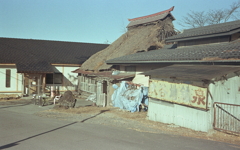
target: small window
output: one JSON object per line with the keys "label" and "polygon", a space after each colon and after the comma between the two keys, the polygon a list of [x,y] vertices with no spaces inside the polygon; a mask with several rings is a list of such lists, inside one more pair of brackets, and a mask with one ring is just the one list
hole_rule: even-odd
{"label": "small window", "polygon": [[46,74],[46,84],[62,84],[63,78],[63,77],[62,73],[56,73],[54,74]]}
{"label": "small window", "polygon": [[6,72],[6,87],[9,88],[11,84],[10,80],[11,82],[11,70],[7,69]]}
{"label": "small window", "polygon": [[125,71],[128,72],[136,72],[136,66],[125,66]]}

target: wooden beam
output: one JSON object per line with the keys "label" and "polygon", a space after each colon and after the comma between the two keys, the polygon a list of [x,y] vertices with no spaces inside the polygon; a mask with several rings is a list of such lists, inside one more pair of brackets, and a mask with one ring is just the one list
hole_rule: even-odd
{"label": "wooden beam", "polygon": [[17,65],[13,63],[11,64],[12,63],[7,64],[9,63],[4,64],[0,63],[0,65]]}
{"label": "wooden beam", "polygon": [[80,64],[52,64],[50,65],[59,66],[75,66],[80,67],[82,65]]}
{"label": "wooden beam", "polygon": [[22,93],[22,91],[0,91],[0,93]]}

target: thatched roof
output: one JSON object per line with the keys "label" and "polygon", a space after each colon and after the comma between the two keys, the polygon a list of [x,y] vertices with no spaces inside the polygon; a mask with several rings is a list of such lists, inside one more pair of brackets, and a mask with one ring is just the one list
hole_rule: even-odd
{"label": "thatched roof", "polygon": [[104,62],[107,60],[123,56],[135,53],[142,50],[147,51],[155,49],[158,49],[163,47],[163,41],[166,37],[171,36],[176,34],[172,22],[174,18],[170,15],[163,18],[165,19],[154,21],[154,23],[140,25],[130,29],[124,34],[121,36],[109,46],[103,50],[98,52],[91,56],[88,60],[84,62],[80,68],[82,70],[91,70],[97,72],[101,70],[105,70],[109,69],[113,66],[112,65],[108,65]]}

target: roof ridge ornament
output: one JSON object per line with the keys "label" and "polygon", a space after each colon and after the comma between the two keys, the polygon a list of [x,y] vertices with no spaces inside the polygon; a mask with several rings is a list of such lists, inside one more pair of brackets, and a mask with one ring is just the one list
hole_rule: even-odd
{"label": "roof ridge ornament", "polygon": [[170,13],[169,12],[173,11],[174,7],[173,5],[170,9],[156,13],[149,15],[135,18],[131,19],[127,19],[130,21],[134,21],[147,18],[155,16],[166,13],[166,12]]}

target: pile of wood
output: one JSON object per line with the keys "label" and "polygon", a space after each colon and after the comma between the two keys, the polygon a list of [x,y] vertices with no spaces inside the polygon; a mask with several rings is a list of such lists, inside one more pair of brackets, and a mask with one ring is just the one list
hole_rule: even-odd
{"label": "pile of wood", "polygon": [[64,108],[68,109],[66,108],[74,108],[76,101],[74,94],[70,91],[66,91],[63,95],[59,100],[58,107]]}

